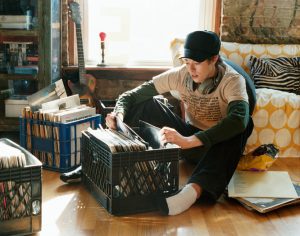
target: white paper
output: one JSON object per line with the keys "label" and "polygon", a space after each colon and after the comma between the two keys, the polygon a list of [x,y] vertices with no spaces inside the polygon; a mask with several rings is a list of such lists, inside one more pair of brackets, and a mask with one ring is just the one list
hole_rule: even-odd
{"label": "white paper", "polygon": [[71,126],[71,150],[72,162],[72,166],[76,164],[80,164],[80,139],[82,135],[82,131],[84,131],[86,130],[91,126],[90,121],[87,122],[79,124],[76,125],[76,137],[75,134],[75,126]]}
{"label": "white paper", "polygon": [[80,99],[78,94],[76,94],[71,96],[61,98],[48,102],[42,103],[42,109],[39,111],[44,112],[48,111],[46,110],[51,110],[56,109],[57,111],[62,110],[61,106],[64,109],[72,108],[80,106]]}
{"label": "white paper", "polygon": [[235,171],[235,172],[229,183],[228,187],[228,191],[229,197],[254,197],[277,198],[298,198],[298,195],[293,185],[288,172],[284,171],[266,171],[262,172],[244,171]]}

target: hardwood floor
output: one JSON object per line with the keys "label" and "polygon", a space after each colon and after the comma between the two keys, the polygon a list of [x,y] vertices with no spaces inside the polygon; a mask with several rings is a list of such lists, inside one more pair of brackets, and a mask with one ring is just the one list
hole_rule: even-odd
{"label": "hardwood floor", "polygon": [[[93,197],[82,184],[71,185],[63,184],[59,179],[59,173],[43,170],[42,175],[43,182],[42,229],[37,235],[113,235],[128,236],[143,235],[210,235],[214,236],[225,235],[240,235],[244,236],[263,235],[286,235],[293,236],[300,235],[300,205],[288,206],[269,213],[263,214],[249,211],[235,201],[223,198],[220,199],[216,204],[202,203],[195,204],[191,209],[177,216],[168,217],[159,215],[159,212],[154,212],[125,216],[123,217],[110,215]],[[286,158],[284,159],[278,159],[272,166],[271,170],[288,170],[293,181],[300,181],[300,158]],[[180,186],[184,185],[187,177],[192,169],[192,167],[186,163],[180,163]]]}

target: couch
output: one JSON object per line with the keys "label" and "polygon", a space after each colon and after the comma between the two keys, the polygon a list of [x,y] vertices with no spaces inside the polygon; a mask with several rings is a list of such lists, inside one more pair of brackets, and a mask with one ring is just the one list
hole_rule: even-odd
{"label": "couch", "polygon": [[[260,44],[244,44],[232,42],[222,42],[221,46],[220,55],[226,60],[231,62],[235,65],[239,66],[248,74],[252,80],[255,75],[256,83],[256,104],[253,113],[254,129],[246,144],[245,150],[245,154],[255,149],[260,145],[272,143],[276,145],[279,149],[278,157],[291,157],[300,158],[300,94],[300,66],[300,45]],[[256,58],[263,61],[267,61],[271,58],[290,58],[297,59],[292,61],[293,65],[293,72],[292,76],[294,77],[293,86],[294,90],[288,89],[289,85],[277,85],[276,89],[267,86],[263,84],[259,84],[260,81],[259,76],[253,69]],[[181,65],[181,60],[179,59],[182,54],[182,50],[184,41],[180,39],[174,39],[171,43],[172,58],[174,66]],[[285,76],[285,79],[289,79],[289,76]]]}

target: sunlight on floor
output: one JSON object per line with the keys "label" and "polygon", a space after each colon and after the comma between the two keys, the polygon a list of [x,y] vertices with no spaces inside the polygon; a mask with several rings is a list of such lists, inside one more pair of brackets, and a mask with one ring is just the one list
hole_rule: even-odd
{"label": "sunlight on floor", "polygon": [[42,225],[42,229],[41,235],[45,235],[43,234],[42,233],[43,231],[50,235],[50,231],[52,235],[58,235],[60,231],[61,226],[59,226],[57,220],[62,217],[63,214],[68,205],[72,204],[74,200],[75,193],[71,193],[69,194],[65,194],[61,196],[58,196],[52,199],[45,202],[43,202],[42,211],[42,219],[43,217]]}

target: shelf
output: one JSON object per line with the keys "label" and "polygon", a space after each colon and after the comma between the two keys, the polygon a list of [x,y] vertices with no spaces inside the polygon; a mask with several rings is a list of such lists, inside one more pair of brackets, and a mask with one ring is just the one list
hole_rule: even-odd
{"label": "shelf", "polygon": [[[2,9],[6,15],[14,15],[12,11],[18,11],[22,8],[24,4],[29,4],[32,9],[32,24],[33,28],[29,30],[23,29],[12,29],[0,28],[0,59],[5,59],[5,65],[2,61],[0,76],[0,90],[4,90],[8,89],[12,86],[19,86],[18,90],[24,89],[20,86],[29,86],[30,91],[42,89],[53,82],[58,80],[61,76],[60,74],[61,62],[61,50],[60,45],[61,39],[60,35],[61,25],[61,1],[57,0],[32,0],[28,1],[22,0],[10,1],[4,0],[1,2],[10,6]],[[38,70],[14,70],[18,73],[29,73],[27,74],[8,74],[5,68],[6,64],[16,65],[17,56],[20,49],[22,49],[22,54],[25,54],[22,60],[27,60],[27,55],[36,55],[38,58],[37,66]],[[5,101],[0,99],[0,131],[19,131],[19,123],[18,118],[11,118],[5,117]],[[4,45],[4,42],[18,42],[18,52],[13,47],[16,45]],[[26,54],[24,53],[24,46],[20,44],[32,41],[32,45],[26,47]],[[20,92],[15,89],[16,94]],[[26,83],[24,80],[28,81],[30,83]],[[21,81],[19,83],[15,81]]]}
{"label": "shelf", "polygon": [[4,117],[6,118],[1,118],[0,123],[0,132],[15,131],[19,131],[19,118],[11,117]]}
{"label": "shelf", "polygon": [[20,29],[0,29],[0,34],[7,36],[31,36],[35,37],[38,36],[38,30],[36,29],[32,30]]}
{"label": "shelf", "polygon": [[5,117],[5,101],[4,99],[2,100],[1,98],[0,103],[0,118],[1,116],[0,123],[0,132],[14,131],[18,131],[19,129],[19,118],[17,117]]}
{"label": "shelf", "polygon": [[0,73],[0,80],[21,80],[19,79],[28,80],[36,80],[38,79],[37,75],[33,75],[17,74],[10,74]]}

